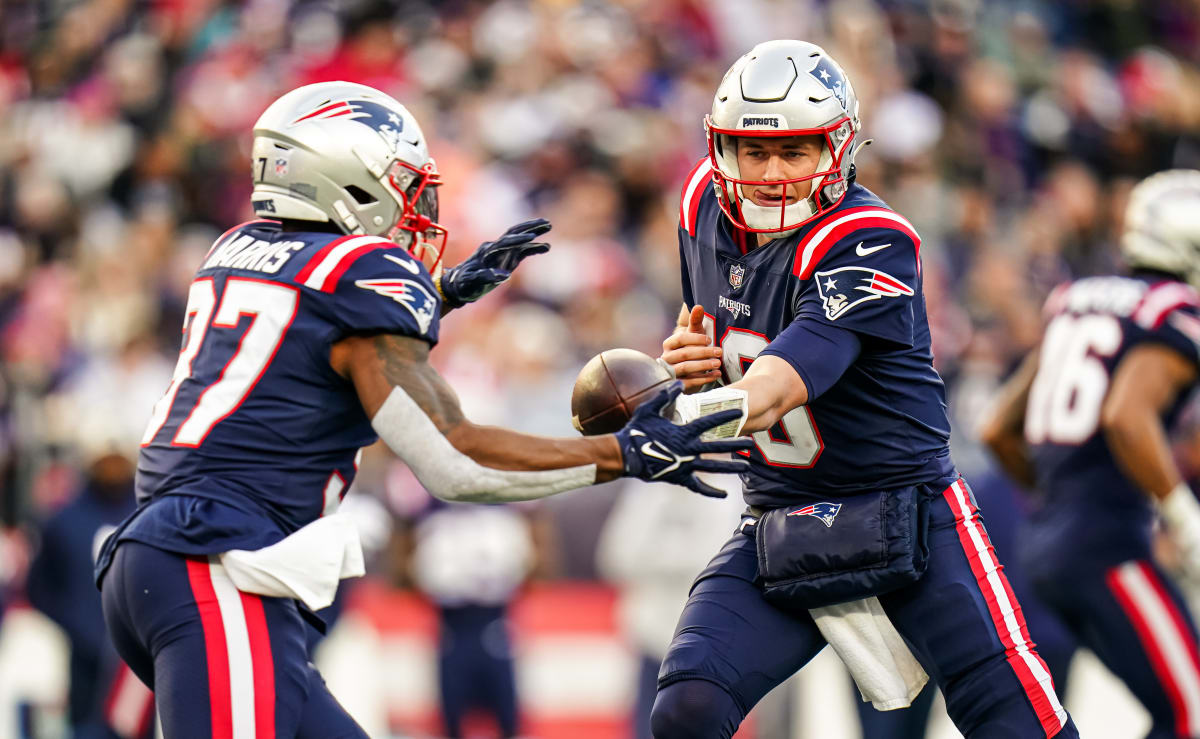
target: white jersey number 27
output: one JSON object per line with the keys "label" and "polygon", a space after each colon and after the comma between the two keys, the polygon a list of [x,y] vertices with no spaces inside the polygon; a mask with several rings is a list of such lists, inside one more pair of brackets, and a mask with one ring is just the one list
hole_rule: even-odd
{"label": "white jersey number 27", "polygon": [[1109,315],[1091,314],[1080,316],[1064,314],[1053,319],[1047,328],[1041,347],[1038,372],[1031,387],[1026,414],[1025,435],[1029,443],[1079,444],[1087,440],[1097,429],[1110,378],[1100,358],[1113,355],[1121,346],[1122,331],[1117,319]]}
{"label": "white jersey number 27", "polygon": [[184,325],[187,337],[179,356],[172,380],[166,392],[155,405],[142,441],[142,447],[151,444],[168,418],[180,387],[192,374],[194,361],[203,347],[206,336],[211,329],[236,329],[243,315],[253,317],[243,334],[236,350],[225,365],[218,379],[203,390],[187,418],[180,424],[172,439],[172,445],[194,447],[199,445],[213,427],[236,409],[253,388],[273,358],[295,314],[299,297],[296,288],[256,279],[230,277],[226,281],[218,308],[214,279],[204,278],[191,283]]}

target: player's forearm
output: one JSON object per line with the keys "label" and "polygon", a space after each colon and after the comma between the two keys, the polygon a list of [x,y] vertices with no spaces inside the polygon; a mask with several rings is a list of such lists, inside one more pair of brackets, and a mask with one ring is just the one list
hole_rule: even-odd
{"label": "player's forearm", "polygon": [[[555,451],[545,439],[475,426],[464,420],[439,427],[404,387],[396,386],[371,420],[372,427],[384,441],[409,467],[425,488],[436,497],[450,501],[495,503],[537,499],[589,485],[611,476],[613,457],[620,459],[620,450],[614,438],[608,437],[611,447],[605,448],[601,440],[576,440],[575,448]],[[453,437],[490,465],[482,463],[452,444],[449,437]],[[553,461],[536,463],[534,457],[539,452],[551,454]],[[514,451],[514,444],[526,446],[526,455]],[[500,469],[498,462],[509,465],[510,469]],[[601,464],[606,472],[599,477]],[[557,462],[565,467],[550,467]],[[500,437],[498,444],[492,437]]]}
{"label": "player's forearm", "polygon": [[1022,433],[1012,433],[1007,432],[986,437],[984,441],[995,457],[1000,466],[1012,480],[1027,488],[1032,488],[1036,483],[1036,477],[1028,446]]}
{"label": "player's forearm", "polygon": [[394,336],[348,338],[336,345],[330,357],[333,368],[351,379],[375,432],[410,468],[431,494],[447,500],[493,502],[535,499],[613,478],[623,465],[619,446],[613,438],[550,440],[509,431],[476,426],[465,418],[453,390],[428,363],[429,344],[419,340]]}
{"label": "player's forearm", "polygon": [[1028,445],[1024,437],[1024,424],[1030,389],[1038,367],[1038,351],[1030,354],[1019,369],[1002,387],[980,427],[979,438],[991,451],[1000,465],[1012,480],[1026,487],[1033,487],[1036,479]]}
{"label": "player's forearm", "polygon": [[494,469],[510,471],[532,471],[557,470],[588,465],[596,465],[596,482],[605,482],[619,477],[623,469],[621,452],[615,437],[611,435],[577,438],[552,438],[526,434],[498,427],[480,426],[468,423],[461,425],[447,434],[447,438],[454,447],[480,465]]}
{"label": "player's forearm", "polygon": [[1181,477],[1171,453],[1168,438],[1158,415],[1152,407],[1124,408],[1120,413],[1106,413],[1103,422],[1106,439],[1120,468],[1142,491],[1156,500],[1162,500],[1180,483]]}
{"label": "player's forearm", "polygon": [[804,382],[787,362],[775,356],[763,356],[758,358],[744,377],[728,387],[746,390],[748,403],[747,419],[741,431],[745,435],[771,428],[788,412],[808,402],[808,392]]}

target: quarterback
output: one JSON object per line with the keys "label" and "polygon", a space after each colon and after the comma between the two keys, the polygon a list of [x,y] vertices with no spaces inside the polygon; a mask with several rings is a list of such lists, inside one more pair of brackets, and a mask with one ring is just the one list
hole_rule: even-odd
{"label": "quarterback", "polygon": [[[908,221],[855,181],[854,157],[861,145],[858,100],[844,72],[820,47],[797,40],[761,43],[736,62],[724,76],[705,124],[710,148],[683,185],[678,228],[684,302],[676,330],[663,344],[663,359],[694,394],[679,403],[684,420],[707,402],[739,396],[746,407],[741,431],[755,441],[742,482],[749,509],[737,531],[696,580],[661,668],[652,725],[656,737],[730,737],[755,702],[813,658],[828,643],[810,611],[875,598],[915,658],[945,694],[949,716],[967,737],[1077,737],[1077,730],[1059,700],[988,538],[970,489],[951,463],[943,383],[934,369],[923,296],[919,236]],[[716,380],[727,387],[703,390]]]}
{"label": "quarterback", "polygon": [[446,231],[437,224],[438,173],[416,120],[395,99],[363,85],[332,81],[295,89],[272,104],[255,124],[252,154],[253,208],[262,219],[235,227],[215,241],[190,286],[181,351],[173,379],[154,409],[142,440],[136,480],[138,507],[106,541],[95,569],[108,631],[123,659],[156,694],[165,735],[174,738],[366,737],[334,699],[307,658],[304,621],[331,600],[340,578],[362,574],[362,556],[354,529],[335,512],[356,474],[358,450],[381,437],[434,496],[453,501],[499,502],[538,498],[625,475],[674,482],[711,494],[693,472],[741,467],[745,462],[704,459],[700,453],[745,449],[748,442],[698,440],[717,418],[679,427],[659,415],[679,386],[644,404],[616,435],[554,440],[476,425],[464,418],[454,393],[427,361],[444,311],[477,299],[508,277],[522,258],[549,248],[533,239],[550,229],[544,220],[520,224],[452,269],[440,269]]}

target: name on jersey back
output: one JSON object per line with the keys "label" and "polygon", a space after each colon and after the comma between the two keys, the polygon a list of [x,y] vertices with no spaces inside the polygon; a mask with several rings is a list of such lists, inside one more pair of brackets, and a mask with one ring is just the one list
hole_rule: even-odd
{"label": "name on jersey back", "polygon": [[1081,280],[1070,286],[1062,297],[1061,307],[1074,313],[1097,312],[1126,316],[1133,313],[1147,290],[1147,285],[1141,282],[1119,277],[1095,277]]}
{"label": "name on jersey back", "polygon": [[272,274],[277,273],[295,253],[305,248],[306,244],[300,241],[269,242],[243,234],[220,245],[205,261],[200,270],[205,270],[219,267],[252,270]]}

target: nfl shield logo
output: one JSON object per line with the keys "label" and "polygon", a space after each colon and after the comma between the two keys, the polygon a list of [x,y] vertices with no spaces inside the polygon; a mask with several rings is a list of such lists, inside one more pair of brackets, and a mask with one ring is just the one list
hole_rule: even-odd
{"label": "nfl shield logo", "polygon": [[286,175],[288,171],[288,159],[280,157],[275,159],[274,164],[274,168],[276,175],[281,176]]}
{"label": "nfl shield logo", "polygon": [[740,287],[743,283],[745,271],[744,265],[736,264],[731,264],[728,279],[731,286],[736,289]]}

